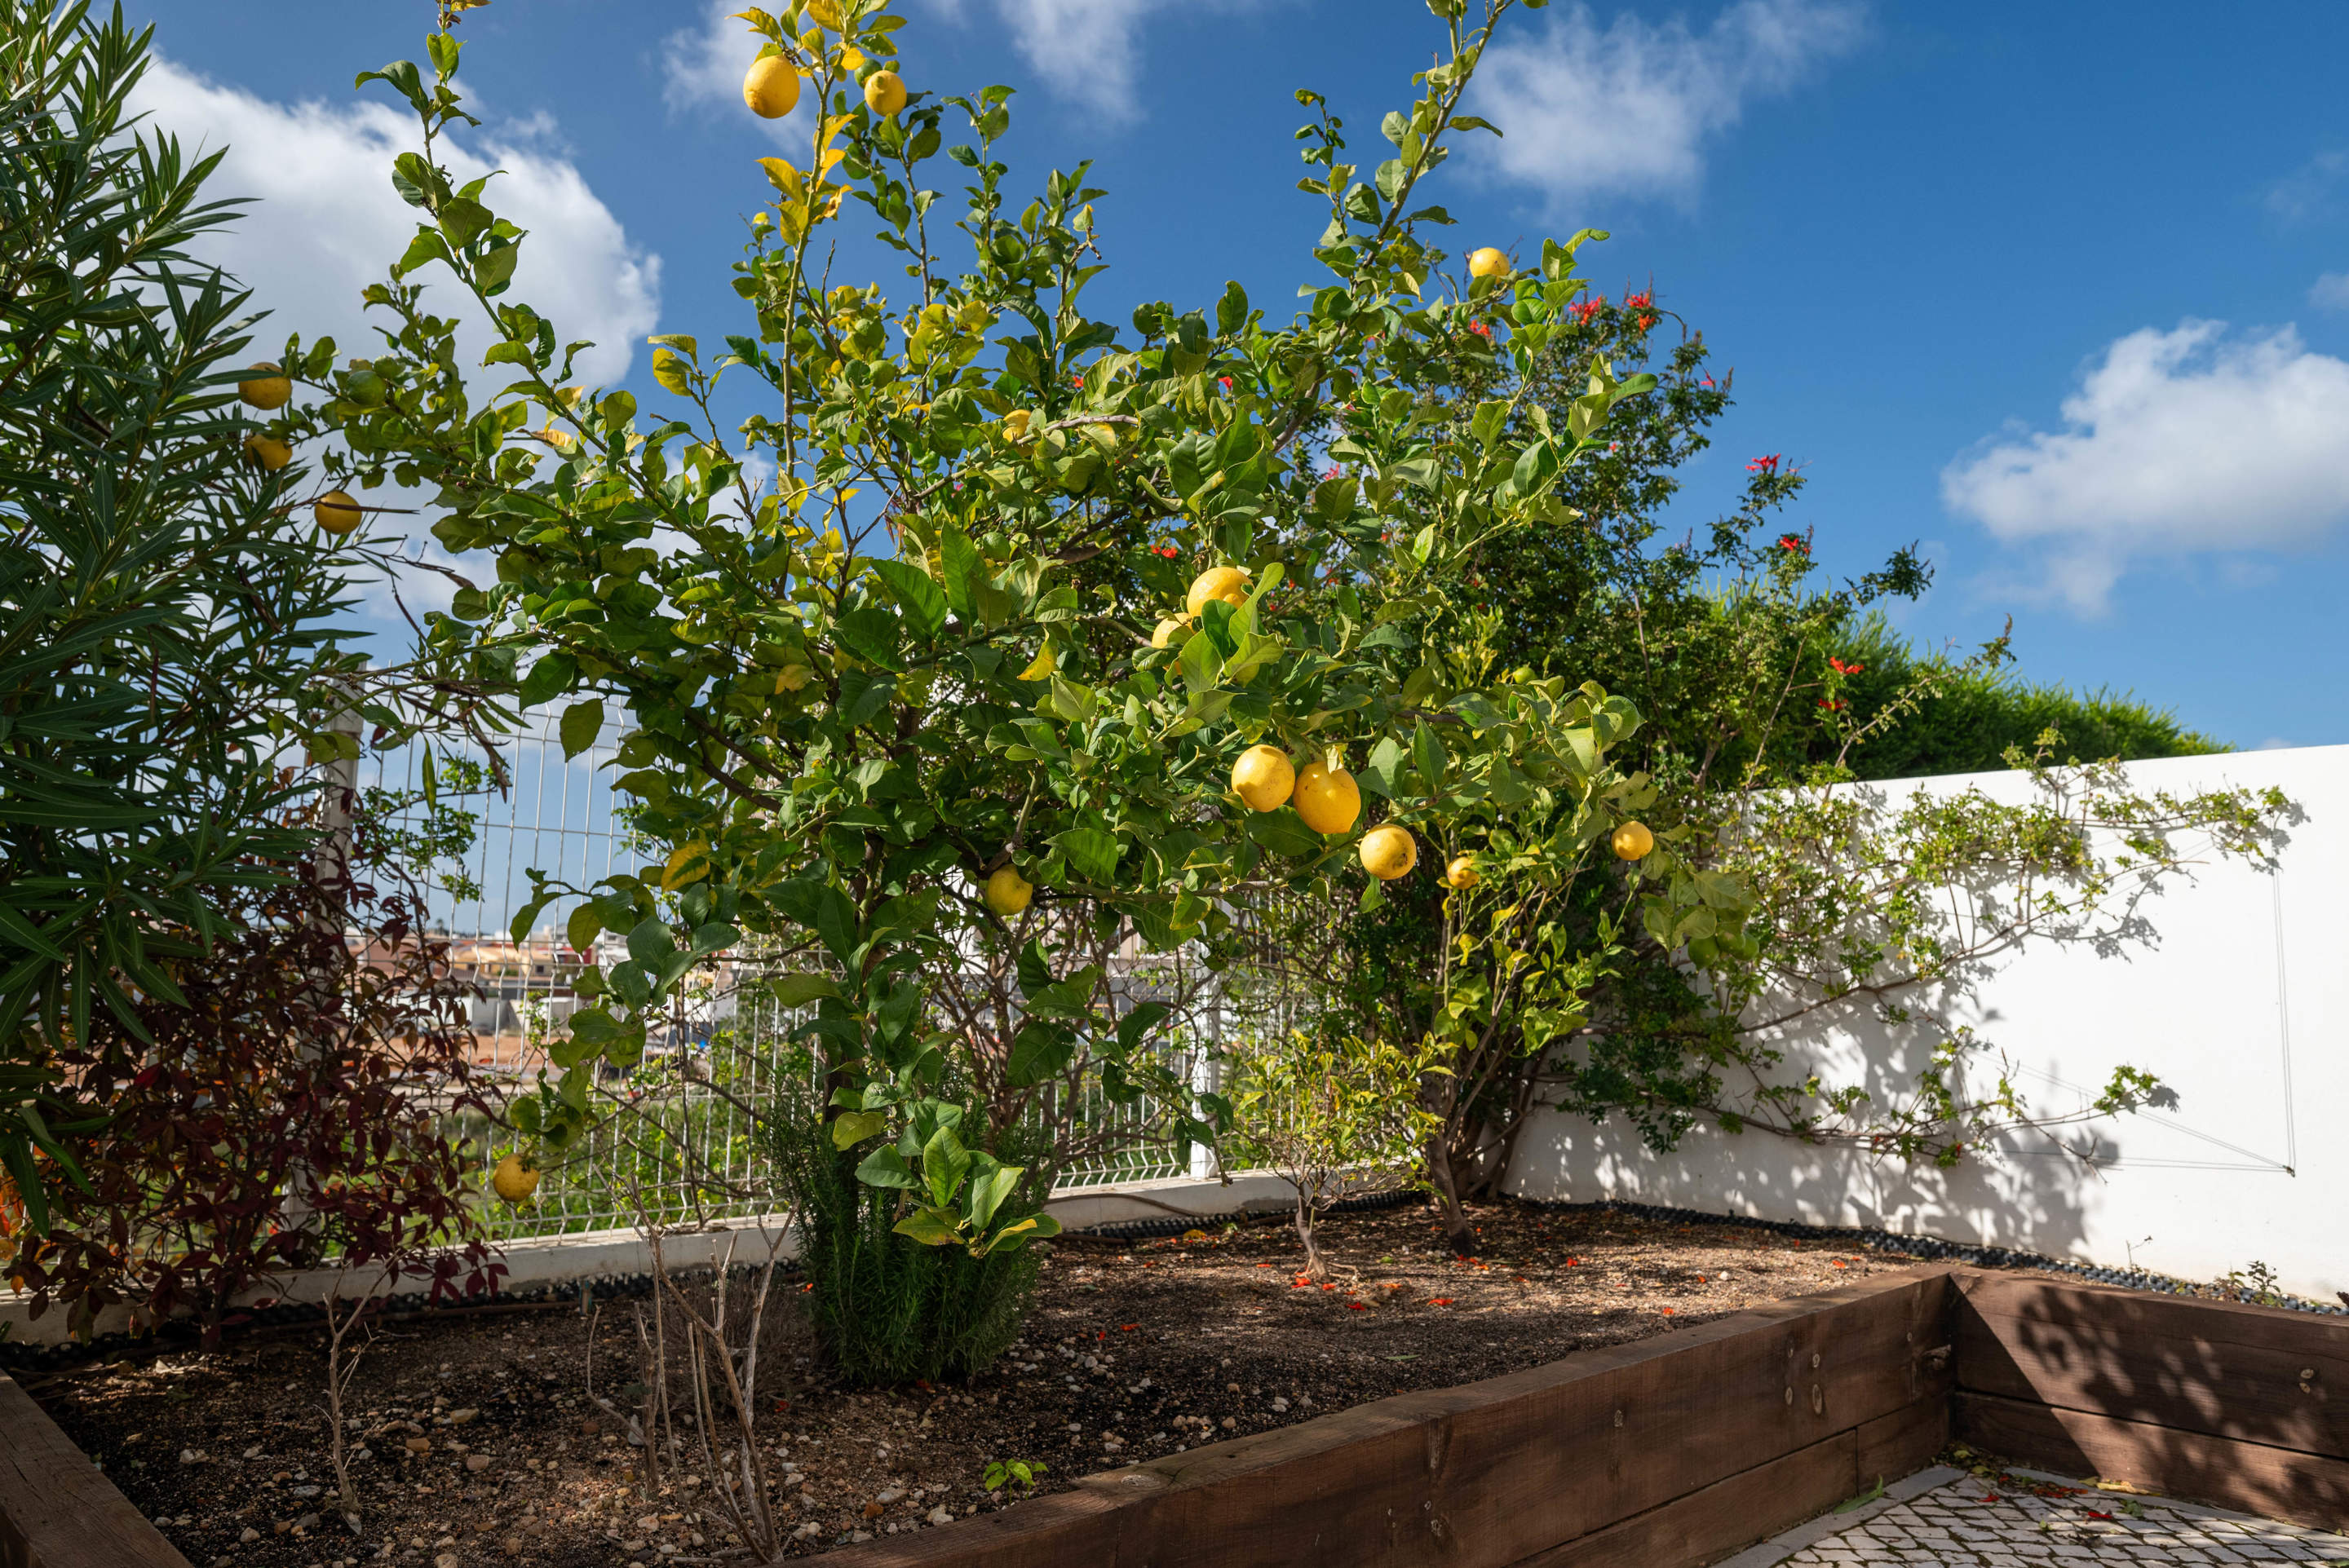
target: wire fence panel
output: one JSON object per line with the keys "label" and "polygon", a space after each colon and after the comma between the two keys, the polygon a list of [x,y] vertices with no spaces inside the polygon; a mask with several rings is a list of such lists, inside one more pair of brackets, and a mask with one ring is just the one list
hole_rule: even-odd
{"label": "wire fence panel", "polygon": [[[403,843],[425,847],[457,810],[471,814],[471,842],[432,896],[432,927],[448,940],[459,981],[471,988],[472,1067],[492,1104],[534,1088],[550,1043],[582,1001],[571,984],[585,963],[613,964],[626,956],[621,938],[605,934],[586,954],[570,948],[563,934],[577,896],[551,903],[519,943],[509,927],[532,895],[532,870],[579,889],[657,862],[633,837],[608,781],[623,727],[614,723],[580,756],[565,759],[552,715],[514,737],[503,752],[511,785],[504,794],[463,789],[489,759],[446,751],[431,758],[437,788],[427,799],[422,747],[375,754],[357,781],[381,823]],[[698,994],[671,1025],[651,1031],[644,1061],[631,1070],[598,1064],[595,1089],[606,1110],[583,1142],[547,1165],[532,1202],[511,1208],[492,1202],[485,1217],[500,1240],[624,1228],[643,1216],[671,1224],[771,1213],[783,1206],[778,1167],[742,1104],[771,1103],[785,1088],[812,1088],[813,1060],[791,1032],[805,1017],[761,995],[756,965],[732,952],[712,964]],[[1078,1188],[1214,1172],[1204,1153],[1185,1153],[1167,1135],[1174,1109],[1148,1098],[1121,1105],[1089,1080],[1069,1118],[1108,1151],[1075,1161],[1060,1174],[1060,1187]],[[1122,1008],[1145,996],[1204,985],[1217,989],[1192,1031],[1171,1032],[1159,1047],[1167,1065],[1198,1088],[1218,1088],[1222,982],[1188,968],[1179,955],[1137,955],[1112,976]],[[475,1113],[450,1122],[485,1176],[515,1140]],[[1064,1107],[1053,1103],[1040,1113],[1056,1120]]]}

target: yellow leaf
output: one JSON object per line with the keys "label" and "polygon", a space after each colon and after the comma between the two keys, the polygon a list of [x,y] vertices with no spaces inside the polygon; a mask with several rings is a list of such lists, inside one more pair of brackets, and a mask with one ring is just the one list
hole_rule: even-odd
{"label": "yellow leaf", "polygon": [[673,891],[705,877],[709,870],[709,846],[705,842],[696,841],[678,847],[668,859],[662,876],[662,884],[665,891]]}
{"label": "yellow leaf", "polygon": [[656,381],[668,391],[682,396],[687,394],[689,388],[688,368],[685,359],[666,346],[656,349],[653,364],[653,372]]}
{"label": "yellow leaf", "polygon": [[800,170],[786,160],[781,158],[768,157],[758,160],[770,180],[778,191],[787,195],[796,195],[802,188],[802,177]]}
{"label": "yellow leaf", "polygon": [[1040,681],[1050,678],[1054,671],[1055,658],[1051,644],[1048,634],[1036,658],[1017,678],[1026,681]]}

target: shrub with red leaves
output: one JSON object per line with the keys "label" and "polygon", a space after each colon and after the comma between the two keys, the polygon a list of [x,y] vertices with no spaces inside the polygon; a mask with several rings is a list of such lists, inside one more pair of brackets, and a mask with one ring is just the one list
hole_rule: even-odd
{"label": "shrub with red leaves", "polygon": [[241,1318],[236,1300],[285,1273],[330,1263],[427,1280],[434,1300],[492,1288],[498,1274],[477,1213],[466,1202],[466,1165],[445,1127],[460,1111],[487,1109],[471,1080],[464,988],[454,980],[443,940],[421,930],[422,898],[348,881],[325,882],[307,865],[293,880],[250,892],[238,932],[172,966],[187,1008],[148,998],[138,1010],[150,1045],[98,1009],[88,1038],[58,1054],[75,1098],[112,1113],[103,1125],[67,1142],[88,1177],[88,1189],[58,1180],[56,1221],[47,1235],[21,1249],[11,1271],[31,1295],[33,1315],[61,1305],[82,1330],[107,1306],[128,1303],[141,1320],[191,1317],[209,1342]]}

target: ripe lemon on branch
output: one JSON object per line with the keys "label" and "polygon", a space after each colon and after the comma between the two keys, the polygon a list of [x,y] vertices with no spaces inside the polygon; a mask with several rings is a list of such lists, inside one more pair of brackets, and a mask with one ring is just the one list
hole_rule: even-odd
{"label": "ripe lemon on branch", "polygon": [[1183,619],[1170,617],[1160,620],[1154,631],[1151,639],[1152,647],[1163,649],[1169,646],[1175,636],[1196,624],[1196,618]]}
{"label": "ripe lemon on branch", "polygon": [[797,105],[801,89],[799,74],[788,59],[780,55],[764,55],[752,63],[743,81],[743,94],[746,104],[753,113],[763,119],[778,119],[789,115]]}
{"label": "ripe lemon on branch", "polygon": [[243,446],[248,459],[265,471],[274,472],[283,469],[292,461],[293,454],[290,445],[282,439],[255,433],[247,437]]}
{"label": "ripe lemon on branch", "polygon": [[1298,778],[1287,756],[1276,747],[1262,744],[1250,748],[1235,761],[1231,773],[1231,786],[1251,810],[1259,812],[1273,811],[1289,799]]}
{"label": "ripe lemon on branch", "polygon": [[1479,278],[1506,276],[1512,269],[1507,256],[1497,248],[1485,247],[1473,252],[1467,260],[1471,277]]}
{"label": "ripe lemon on branch", "polygon": [[1350,773],[1343,769],[1332,769],[1319,760],[1310,763],[1297,775],[1293,799],[1300,817],[1314,831],[1331,836],[1350,832],[1361,813],[1361,789]]}
{"label": "ripe lemon on branch", "polygon": [[906,104],[908,94],[902,78],[894,71],[883,70],[874,73],[864,81],[863,92],[865,102],[874,114],[885,119],[895,117]]}
{"label": "ripe lemon on branch", "polygon": [[990,874],[985,885],[984,897],[988,908],[999,916],[1008,918],[1024,912],[1029,907],[1034,889],[1013,866],[1007,864]]}
{"label": "ripe lemon on branch", "polygon": [[1447,886],[1456,890],[1464,890],[1477,886],[1481,879],[1475,857],[1467,853],[1453,858],[1447,866],[1444,879]]}
{"label": "ripe lemon on branch", "polygon": [[273,362],[264,362],[251,366],[252,376],[237,383],[240,398],[249,406],[264,411],[273,411],[284,407],[290,399],[292,392],[291,383],[280,366]]}
{"label": "ripe lemon on branch", "polygon": [[1392,882],[1408,874],[1417,864],[1417,849],[1415,838],[1407,829],[1393,823],[1386,823],[1373,829],[1364,835],[1358,848],[1358,856],[1365,870],[1382,882]]}
{"label": "ripe lemon on branch", "polygon": [[1634,820],[1624,823],[1615,830],[1611,840],[1612,852],[1624,861],[1637,861],[1644,858],[1653,850],[1655,841],[1652,833],[1643,823]]}
{"label": "ripe lemon on branch", "polygon": [[1247,573],[1239,568],[1220,565],[1201,573],[1191,584],[1186,596],[1186,606],[1190,616],[1196,618],[1203,614],[1206,603],[1219,600],[1237,608],[1246,604],[1247,597]]}
{"label": "ripe lemon on branch", "polygon": [[314,516],[318,528],[330,534],[342,537],[355,531],[364,522],[364,511],[355,500],[343,490],[334,490],[320,497],[314,505]]}
{"label": "ripe lemon on branch", "polygon": [[541,1181],[541,1173],[535,1166],[525,1162],[518,1153],[508,1153],[499,1162],[492,1174],[492,1186],[499,1198],[509,1204],[519,1204],[526,1201],[534,1193]]}

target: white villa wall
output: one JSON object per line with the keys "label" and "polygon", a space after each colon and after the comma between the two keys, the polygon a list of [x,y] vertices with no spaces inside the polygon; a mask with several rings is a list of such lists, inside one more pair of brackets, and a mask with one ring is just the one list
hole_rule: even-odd
{"label": "white villa wall", "polygon": [[[1809,1147],[1767,1133],[1695,1130],[1672,1154],[1653,1154],[1619,1119],[1602,1125],[1546,1110],[1522,1138],[1507,1185],[1526,1197],[1581,1202],[1606,1198],[1820,1224],[1873,1226],[2203,1281],[2261,1261],[2279,1272],[2285,1290],[2329,1304],[2349,1281],[2349,746],[2143,762],[2129,769],[2137,786],[2180,792],[2225,785],[2280,788],[2297,807],[2273,873],[2235,861],[2202,863],[2138,903],[2133,939],[2107,946],[2033,940],[1950,1012],[2010,1057],[2033,1109],[2049,1113],[2083,1105],[2119,1063],[2140,1066],[2177,1090],[2177,1104],[2065,1131],[2066,1141],[2095,1152],[2093,1169],[2033,1135],[1949,1172],[1876,1161],[1853,1149]],[[1866,1016],[1785,1042],[1791,1065],[1817,1064],[1832,1082],[1863,1081],[1889,1095],[1909,1078],[1916,1049]],[[1995,799],[2020,800],[2030,793],[2024,776],[2008,772],[1883,785],[1889,799],[1978,785]]]}

